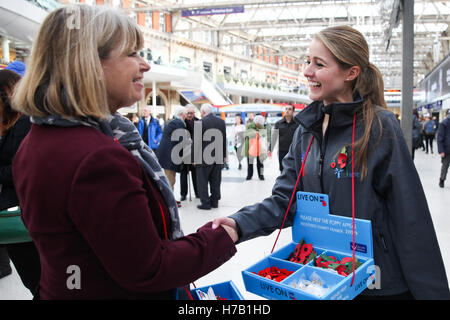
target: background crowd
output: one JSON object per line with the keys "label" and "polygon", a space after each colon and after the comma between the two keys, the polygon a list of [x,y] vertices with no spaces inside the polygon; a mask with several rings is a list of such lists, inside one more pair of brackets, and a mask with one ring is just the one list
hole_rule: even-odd
{"label": "background crowd", "polygon": [[[224,129],[225,123],[220,117],[214,115],[212,106],[206,103],[198,107],[191,104],[176,107],[172,118],[166,121],[153,117],[150,106],[143,107],[143,116],[139,118],[137,114],[131,113],[126,116],[136,125],[143,139],[152,149],[156,154],[173,188],[179,175],[180,189],[180,199],[177,206],[181,207],[181,201],[185,201],[192,190],[195,197],[202,200],[198,208],[207,210],[217,207],[220,194],[221,175],[220,170],[229,169],[227,156],[235,156],[238,162],[238,170],[243,170],[242,161],[246,159],[246,171],[245,180],[252,180],[255,165],[259,180],[264,180],[264,162],[267,158],[272,156],[272,151],[278,146],[279,171],[283,172],[282,161],[288,151],[295,131],[299,125],[298,121],[294,118],[294,106],[286,105],[283,110],[283,117],[271,126],[267,121],[267,117],[260,113],[249,112],[243,120],[241,114],[235,116],[235,122],[228,131]],[[201,124],[202,130],[196,133],[202,137],[209,128],[220,128],[223,139],[219,146],[223,149],[224,158],[212,172],[204,173],[205,163],[195,163],[194,155],[195,123]],[[185,151],[179,155],[183,163],[174,163],[172,155],[173,148]],[[204,190],[210,182],[214,195],[206,195]],[[182,137],[173,135],[176,129],[184,129],[185,133]],[[208,144],[204,144],[202,152]],[[216,124],[208,125],[212,121]],[[207,198],[211,198],[208,202]]]}

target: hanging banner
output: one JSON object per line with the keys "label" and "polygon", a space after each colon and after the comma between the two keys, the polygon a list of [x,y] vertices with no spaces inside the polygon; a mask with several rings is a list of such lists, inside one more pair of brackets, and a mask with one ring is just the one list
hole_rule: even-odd
{"label": "hanging banner", "polygon": [[234,7],[216,8],[206,8],[200,9],[186,10],[182,10],[182,17],[196,16],[207,15],[229,14],[239,13],[243,13],[244,11],[244,6],[232,6]]}
{"label": "hanging banner", "polygon": [[441,96],[444,96],[450,94],[450,60],[448,59],[442,64],[441,68],[442,72],[442,89]]}
{"label": "hanging banner", "polygon": [[204,93],[200,90],[180,90],[178,91],[189,103],[196,104],[211,103],[211,102]]}

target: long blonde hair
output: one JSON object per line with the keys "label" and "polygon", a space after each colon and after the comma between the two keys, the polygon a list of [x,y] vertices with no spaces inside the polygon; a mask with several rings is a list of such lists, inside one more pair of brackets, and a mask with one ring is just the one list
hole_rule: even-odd
{"label": "long blonde hair", "polygon": [[123,12],[107,7],[80,4],[63,7],[52,12],[47,16],[42,25],[35,40],[30,59],[27,64],[27,73],[20,83],[14,95],[13,105],[16,110],[31,116],[45,116],[53,114],[57,114],[67,118],[89,116],[101,119],[110,114],[107,101],[107,96],[101,60],[108,58],[111,51],[118,47],[122,54],[129,54],[142,48],[144,41],[139,26]]}
{"label": "long blonde hair", "polygon": [[322,42],[326,48],[330,51],[336,61],[343,69],[347,69],[353,66],[360,66],[360,73],[356,79],[352,82],[353,93],[359,92],[364,100],[362,106],[362,117],[365,127],[363,135],[359,140],[355,142],[355,167],[359,168],[362,180],[367,175],[368,165],[368,149],[373,121],[377,118],[380,130],[379,138],[381,137],[382,131],[381,121],[376,112],[377,106],[386,109],[386,103],[384,99],[384,84],[381,73],[378,68],[369,61],[369,50],[368,45],[363,35],[358,31],[348,26],[337,26],[324,29],[314,36],[315,38]]}

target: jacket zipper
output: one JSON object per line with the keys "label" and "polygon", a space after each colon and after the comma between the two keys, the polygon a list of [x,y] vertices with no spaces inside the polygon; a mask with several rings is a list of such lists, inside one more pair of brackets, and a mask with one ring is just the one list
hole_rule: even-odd
{"label": "jacket zipper", "polygon": [[[322,193],[325,193],[324,189],[323,174],[324,157],[326,152],[328,137],[329,129],[328,126],[323,137],[323,139],[321,139],[320,156],[319,163],[320,167],[319,170],[321,190]],[[331,121],[331,116],[330,114],[330,120],[328,121]]]}
{"label": "jacket zipper", "polygon": [[323,141],[322,137],[319,137],[319,136],[316,132],[312,131],[307,131],[303,133],[309,133],[313,135],[315,139],[321,143],[318,143],[320,149],[319,168],[318,175],[320,182],[321,189],[321,193],[324,193],[323,176],[323,167],[324,157],[324,153],[323,149],[324,149]]}
{"label": "jacket zipper", "polygon": [[[319,166],[319,170],[318,175],[320,182],[321,193],[325,193],[324,190],[323,175],[323,171],[324,159],[327,141],[328,140],[328,136],[329,128],[327,127],[324,137],[322,134],[317,134],[315,131],[309,130],[304,133],[308,133],[312,134],[317,141],[320,141],[319,145],[320,151]],[[331,118],[331,114],[330,117],[329,122],[330,124]],[[302,122],[299,123],[302,124]],[[322,133],[322,131],[319,132]]]}
{"label": "jacket zipper", "polygon": [[322,149],[321,152],[319,160],[319,177],[322,181],[323,164],[324,156],[322,153]]}
{"label": "jacket zipper", "polygon": [[386,253],[387,251],[388,253],[388,250],[386,242],[384,237],[382,233],[379,233],[380,239],[381,242]]}

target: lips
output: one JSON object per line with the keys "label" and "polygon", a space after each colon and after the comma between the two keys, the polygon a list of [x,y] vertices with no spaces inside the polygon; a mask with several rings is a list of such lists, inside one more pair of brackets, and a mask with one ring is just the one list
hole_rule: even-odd
{"label": "lips", "polygon": [[319,88],[321,85],[319,82],[311,81],[309,81],[309,86],[312,88]]}
{"label": "lips", "polygon": [[134,78],[132,82],[140,87],[144,88],[142,87],[144,87],[143,81],[142,83],[143,77],[137,77],[135,78]]}

